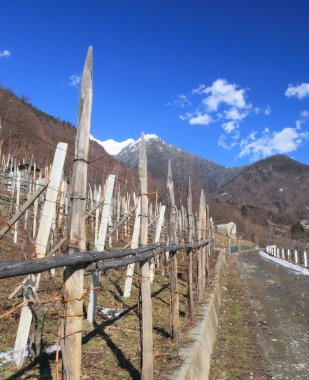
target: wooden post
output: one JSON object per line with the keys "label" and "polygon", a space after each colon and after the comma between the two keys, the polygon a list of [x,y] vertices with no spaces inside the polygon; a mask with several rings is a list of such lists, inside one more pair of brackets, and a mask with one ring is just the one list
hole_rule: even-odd
{"label": "wooden post", "polygon": [[[188,252],[188,308],[190,316],[192,316],[193,312],[193,285],[192,264],[193,266],[192,257],[192,249],[189,249]],[[188,221],[188,243],[192,243],[193,241],[193,222],[192,201],[192,197],[191,180],[189,176],[188,195],[187,195]]]}
{"label": "wooden post", "polygon": [[[139,244],[140,226],[141,202],[139,197],[137,201],[137,204],[136,213],[131,244],[131,248],[133,249],[138,248]],[[126,278],[124,288],[123,297],[127,298],[130,297],[132,284],[133,277],[135,264],[133,263],[128,265],[127,270]]]}
{"label": "wooden post", "polygon": [[[160,237],[164,220],[164,217],[166,206],[162,205],[160,208],[160,211],[158,221],[157,221],[155,234],[154,243],[159,243],[160,241]],[[152,284],[154,279],[154,275],[155,263],[154,258],[151,259],[150,270],[150,283]]]}
{"label": "wooden post", "polygon": [[[150,284],[150,274],[149,261],[147,260],[141,263],[141,287],[142,309],[142,373],[141,380],[149,380],[153,379],[153,344],[152,321],[152,310]],[[139,162],[139,171],[141,198],[141,214],[140,237],[140,242],[141,246],[148,244],[148,212],[147,167],[147,158],[144,137],[144,133],[142,133],[141,140]]]}
{"label": "wooden post", "polygon": [[[112,196],[114,187],[115,179],[115,175],[109,175],[107,180],[106,189],[105,193],[101,219],[97,241],[95,242],[96,250],[101,251],[105,250],[105,245],[107,230],[111,212],[111,208]],[[100,275],[99,271],[92,274],[92,278],[90,294],[88,309],[87,318],[90,323],[94,323],[94,317],[96,305],[96,288],[99,283]]]}
{"label": "wooden post", "polygon": [[[89,47],[83,73],[80,92],[78,116],[78,126],[76,139],[72,186],[72,200],[69,241],[69,254],[86,249],[85,213],[87,185],[87,165],[89,146],[89,137],[92,101],[92,47]],[[63,354],[66,358],[63,367],[63,376],[64,380],[77,380],[81,378],[81,354],[82,332],[83,302],[83,291],[84,269],[77,270],[73,267],[66,267],[64,274],[64,299],[65,299],[64,322],[62,330],[63,350]]]}
{"label": "wooden post", "polygon": [[[21,174],[20,170],[17,169],[17,179],[16,190],[17,188],[16,195],[16,212],[20,211],[19,210],[20,195],[21,179]],[[14,231],[14,243],[17,244],[18,238],[18,221],[16,221]]]}
{"label": "wooden post", "polygon": [[[202,284],[203,292],[205,291],[206,283],[206,246],[205,246],[201,248],[202,262]],[[203,202],[202,221],[202,240],[205,240],[206,238],[206,200],[204,190],[203,192]]]}
{"label": "wooden post", "polygon": [[[172,335],[174,340],[178,340],[180,332],[179,302],[178,286],[177,269],[177,257],[176,252],[171,252],[170,263],[171,263],[170,276],[171,307],[171,315]],[[171,165],[170,160],[168,163],[167,190],[168,190],[168,205],[169,209],[168,226],[169,244],[176,244],[176,208],[174,194],[174,190],[172,174]]]}
{"label": "wooden post", "polygon": [[[67,143],[58,143],[54,158],[52,170],[49,183],[49,187],[46,194],[46,198],[40,220],[40,223],[36,241],[36,249],[37,257],[41,258],[45,256],[51,229],[52,218],[53,218],[56,205],[56,201],[66,155]],[[18,368],[22,366],[23,361],[31,325],[32,316],[30,308],[27,305],[22,308],[14,349],[14,362]],[[39,288],[40,274],[36,278],[36,288]]]}
{"label": "wooden post", "polygon": [[[203,271],[202,254],[202,250],[200,247],[197,251],[197,279],[198,299],[200,301],[202,301],[203,297]],[[201,192],[199,210],[198,217],[197,238],[197,239],[199,243],[202,239],[202,231],[203,207],[203,203],[204,191],[202,190]]]}

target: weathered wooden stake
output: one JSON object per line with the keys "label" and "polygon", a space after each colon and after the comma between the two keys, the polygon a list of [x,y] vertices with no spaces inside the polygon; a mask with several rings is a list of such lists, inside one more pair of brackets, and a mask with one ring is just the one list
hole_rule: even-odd
{"label": "weathered wooden stake", "polygon": [[[149,380],[153,379],[153,344],[152,321],[152,306],[151,301],[150,278],[150,273],[149,262],[148,260],[141,263],[141,288],[142,310],[142,377],[141,375],[142,380]],[[140,241],[141,246],[148,244],[148,193],[147,186],[147,158],[144,138],[144,134],[142,132],[139,161],[139,171],[141,198],[141,212]]]}
{"label": "weathered wooden stake", "polygon": [[[136,213],[131,244],[131,248],[133,249],[138,248],[139,244],[140,226],[141,202],[139,197],[137,201],[138,205],[137,203]],[[123,297],[127,298],[130,297],[131,293],[132,283],[134,271],[135,264],[133,263],[129,265],[128,264],[126,278],[124,288]]]}
{"label": "weathered wooden stake", "polygon": [[[198,277],[198,300],[201,301],[203,297],[203,273],[202,252],[202,248],[201,248],[197,250],[197,257]],[[202,239],[202,228],[203,208],[203,199],[204,193],[202,189],[201,193],[199,206],[198,223],[198,228],[197,233],[198,241],[199,243]]]}
{"label": "weathered wooden stake", "polygon": [[[89,146],[89,137],[92,101],[92,47],[89,47],[83,73],[80,92],[78,116],[78,126],[76,140],[71,197],[72,201],[70,226],[69,241],[69,254],[86,249],[85,213],[87,185],[87,165]],[[63,380],[77,380],[81,378],[81,354],[82,332],[83,302],[83,291],[84,269],[77,270],[73,267],[66,267],[64,274],[64,301],[65,305],[64,318],[64,325],[62,331],[63,349],[66,360],[63,364]]]}
{"label": "weathered wooden stake", "polygon": [[[178,340],[180,332],[179,302],[178,284],[177,269],[177,257],[176,252],[171,252],[170,263],[171,263],[170,276],[171,307],[171,315],[172,335],[174,340]],[[169,244],[176,244],[176,207],[174,193],[174,189],[171,166],[170,160],[168,163],[167,190],[168,188],[168,226]]]}
{"label": "weathered wooden stake", "polygon": [[[111,211],[111,207],[112,197],[115,181],[115,175],[109,175],[106,186],[106,190],[104,196],[104,202],[103,206],[102,213],[98,235],[96,242],[95,241],[96,250],[101,251],[105,250],[105,245],[108,225],[110,217]],[[97,297],[96,289],[99,283],[100,275],[100,271],[92,273],[92,280],[89,300],[87,318],[90,323],[94,323],[94,317],[96,305],[96,301]]]}
{"label": "weathered wooden stake", "polygon": [[[166,206],[162,205],[161,204],[160,211],[158,221],[157,221],[155,234],[154,243],[159,243],[160,241],[160,237],[163,225]],[[150,283],[152,284],[154,279],[155,271],[155,262],[154,258],[151,259],[150,270]],[[158,261],[160,260],[156,260],[158,265]],[[157,259],[160,259],[159,258],[157,255]]]}
{"label": "weathered wooden stake", "polygon": [[[194,304],[193,303],[193,285],[192,264],[193,266],[192,257],[192,249],[189,249],[188,252],[188,308],[190,316],[192,316]],[[188,220],[188,243],[192,243],[193,239],[193,222],[192,201],[192,197],[191,180],[189,176],[188,194],[187,199],[188,216],[187,214]]]}

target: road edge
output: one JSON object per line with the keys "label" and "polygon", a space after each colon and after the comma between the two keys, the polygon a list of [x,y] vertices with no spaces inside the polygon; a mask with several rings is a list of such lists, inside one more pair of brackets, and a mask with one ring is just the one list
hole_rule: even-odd
{"label": "road edge", "polygon": [[209,376],[211,357],[217,333],[219,315],[222,295],[222,290],[224,277],[226,266],[226,255],[225,250],[221,250],[219,254],[215,269],[216,269],[216,276],[214,280],[214,285],[210,295],[208,301],[205,305],[201,305],[197,313],[200,320],[197,326],[190,332],[189,337],[192,342],[190,345],[182,349],[179,354],[182,363],[180,368],[176,370],[170,378],[176,380],[197,380],[199,379],[208,380]]}

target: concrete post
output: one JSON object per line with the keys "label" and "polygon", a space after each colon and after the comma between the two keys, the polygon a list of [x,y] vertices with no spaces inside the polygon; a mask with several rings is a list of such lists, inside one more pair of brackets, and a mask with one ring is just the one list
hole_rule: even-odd
{"label": "concrete post", "polygon": [[307,253],[308,252],[304,251],[304,265],[307,269],[308,265],[308,260]]}
{"label": "concrete post", "polygon": [[282,259],[285,260],[285,250],[283,247],[281,250]]}

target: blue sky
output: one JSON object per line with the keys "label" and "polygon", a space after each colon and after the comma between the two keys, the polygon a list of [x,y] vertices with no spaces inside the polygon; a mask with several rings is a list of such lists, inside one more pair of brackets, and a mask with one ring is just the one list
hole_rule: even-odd
{"label": "blue sky", "polygon": [[1,3],[0,46],[0,83],[20,95],[27,95],[34,105],[46,112],[77,124],[78,78],[81,73],[88,45],[93,45],[94,59],[94,91],[92,121],[92,134],[103,141],[111,138],[121,141],[131,137],[138,138],[141,132],[156,134],[168,142],[226,166],[241,165],[275,153],[284,153],[309,165],[309,2],[305,0],[295,2],[282,0],[186,1],[179,0],[133,1],[102,0],[26,1],[11,0]]}

